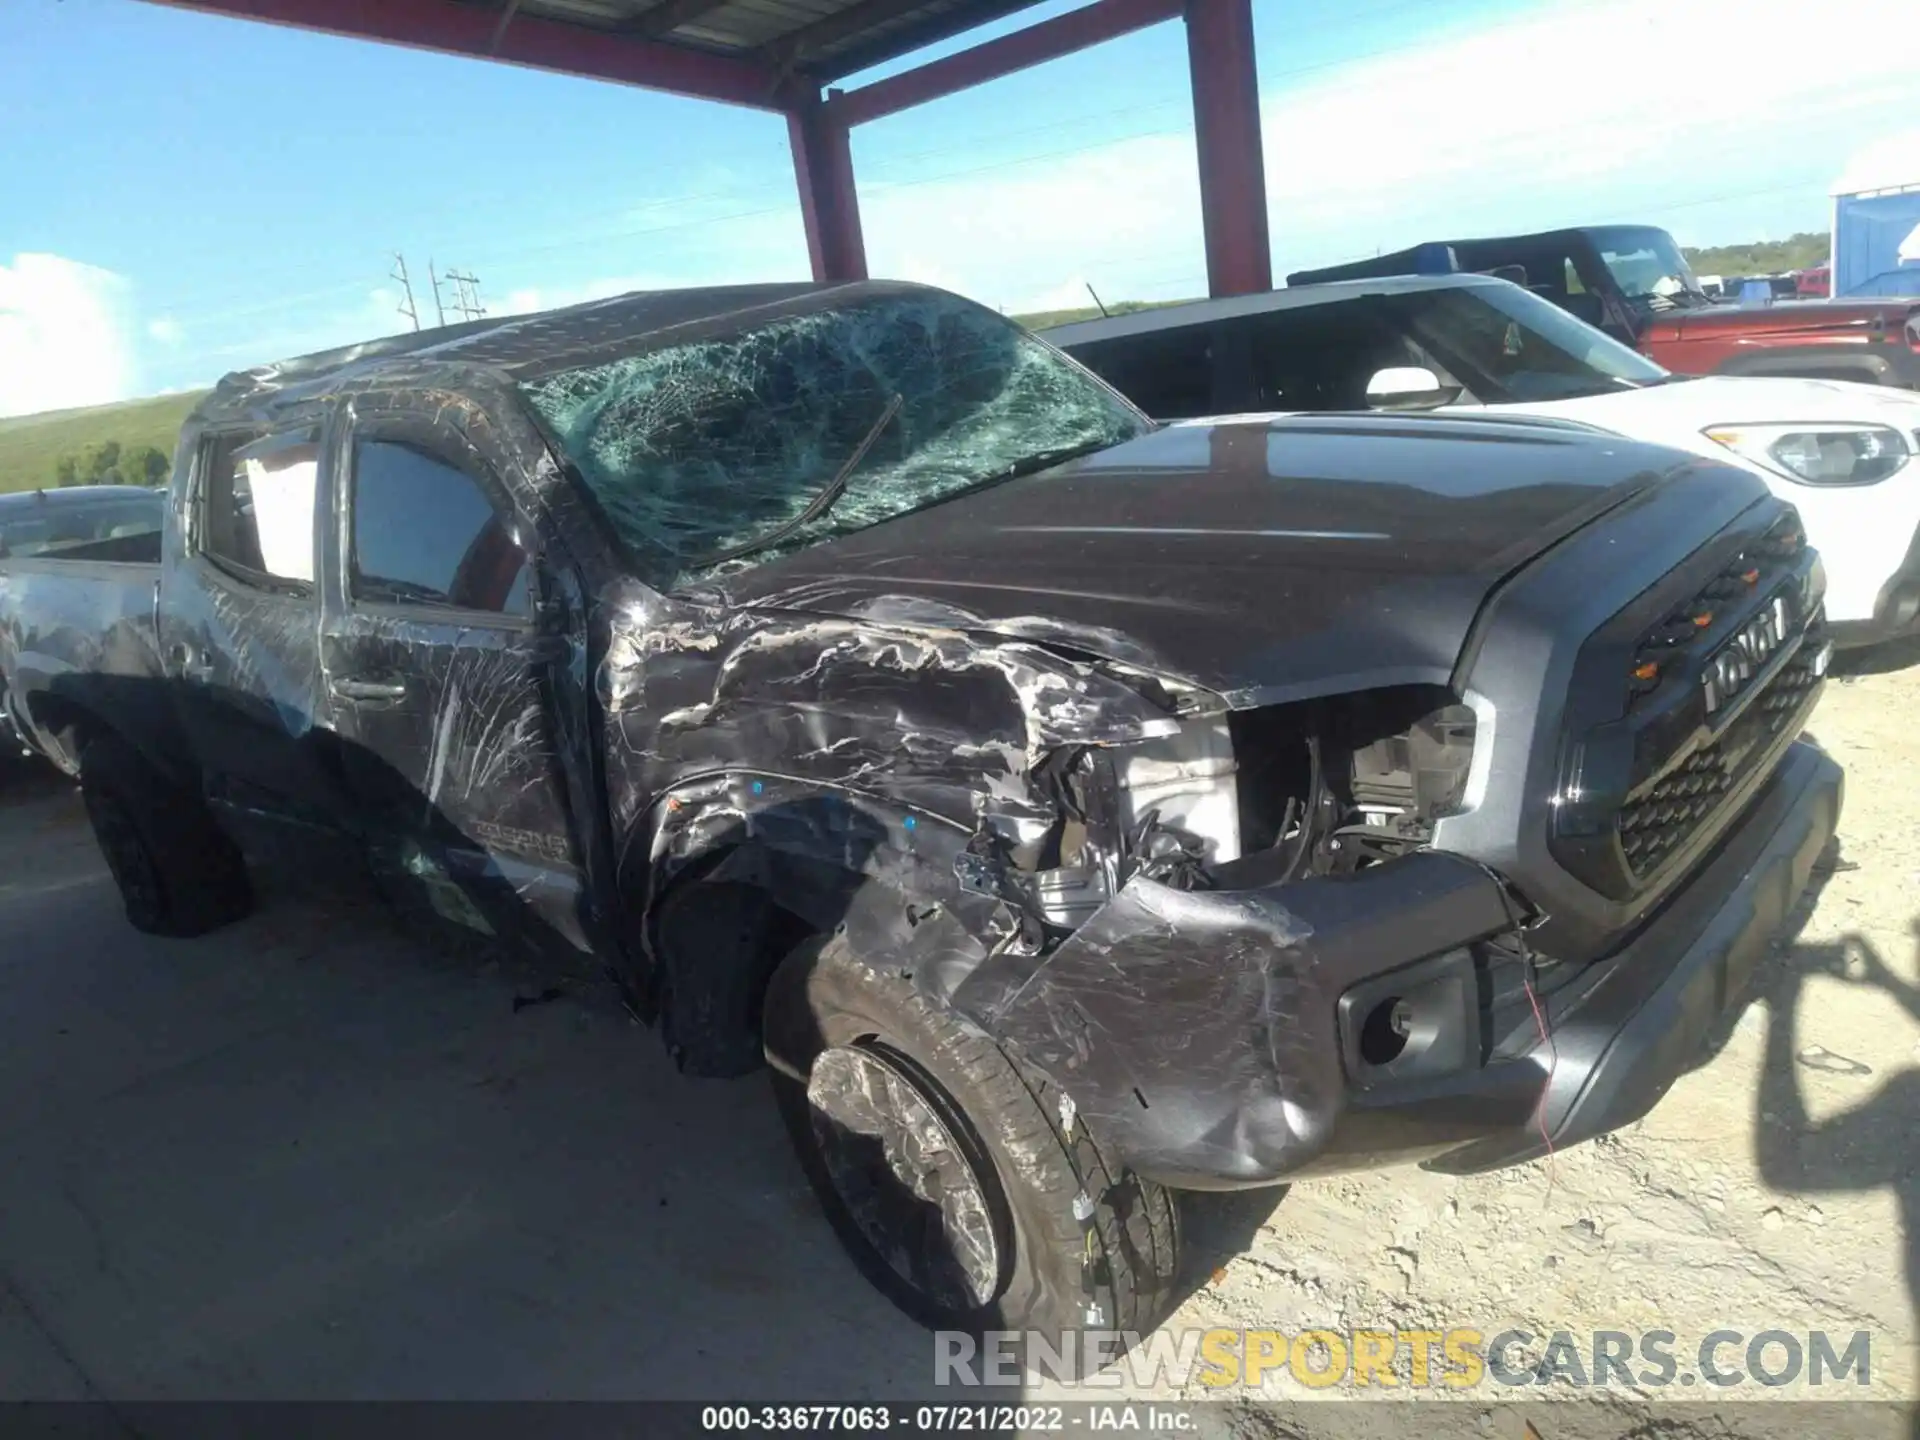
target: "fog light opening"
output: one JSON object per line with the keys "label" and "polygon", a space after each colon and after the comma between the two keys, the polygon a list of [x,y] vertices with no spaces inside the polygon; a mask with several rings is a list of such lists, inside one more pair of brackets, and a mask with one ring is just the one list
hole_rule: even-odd
{"label": "fog light opening", "polygon": [[1382,1000],[1368,1012],[1362,1024],[1359,1040],[1360,1056],[1365,1063],[1375,1067],[1389,1065],[1405,1051],[1412,1027],[1411,1015],[1404,1001],[1398,996]]}

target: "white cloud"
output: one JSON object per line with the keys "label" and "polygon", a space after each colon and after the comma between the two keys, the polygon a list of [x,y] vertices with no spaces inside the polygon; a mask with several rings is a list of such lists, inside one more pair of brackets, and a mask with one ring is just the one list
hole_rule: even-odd
{"label": "white cloud", "polygon": [[1869,143],[1853,154],[1832,188],[1833,194],[1842,195],[1877,189],[1891,189],[1920,184],[1920,129],[1913,129],[1882,137]]}
{"label": "white cloud", "polygon": [[633,292],[677,288],[705,284],[749,283],[754,277],[703,266],[702,273],[641,273],[597,278],[582,282],[522,286],[508,290],[503,298],[493,299],[483,292],[481,302],[490,315],[511,316],[564,307]]}
{"label": "white cloud", "polygon": [[136,368],[128,334],[126,281],[108,270],[51,254],[21,253],[9,264],[0,263],[0,417],[112,402],[135,393]]}
{"label": "white cloud", "polygon": [[148,336],[155,341],[168,346],[178,345],[184,338],[184,329],[178,320],[170,316],[161,316],[150,321],[146,327]]}
{"label": "white cloud", "polygon": [[1087,308],[1094,303],[1095,289],[1084,277],[1076,276],[1050,289],[1038,291],[1018,299],[1016,308],[1021,313]]}
{"label": "white cloud", "polygon": [[[1811,213],[1820,213],[1831,136],[1852,136],[1911,115],[1920,10],[1911,0],[1827,0],[1820,13],[1822,34],[1873,36],[1873,43],[1847,46],[1845,64],[1779,64],[1759,79],[1712,66],[1752,20],[1748,0],[1569,0],[1526,19],[1334,69],[1263,103],[1263,138],[1277,280],[1289,270],[1427,238],[1427,229],[1467,231],[1645,218],[1686,230],[1685,218],[1611,212],[1611,206],[1705,205],[1723,191],[1804,185]],[[1059,158],[921,184],[863,185],[862,208],[872,273],[933,280],[1011,310],[1050,308],[1090,277],[1105,300],[1198,293],[1204,284],[1196,163],[1190,133],[1134,137]]]}

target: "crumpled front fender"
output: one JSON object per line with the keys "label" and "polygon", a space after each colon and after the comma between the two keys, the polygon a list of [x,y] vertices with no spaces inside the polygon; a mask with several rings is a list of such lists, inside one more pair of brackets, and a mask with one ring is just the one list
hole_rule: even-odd
{"label": "crumpled front fender", "polygon": [[1504,897],[1487,871],[1452,856],[1425,851],[1350,875],[1191,893],[1135,877],[1114,900],[1051,953],[1038,957],[998,954],[979,966],[951,996],[957,1008],[1057,1083],[1087,1125],[1125,1164],[1161,1182],[1199,1190],[1273,1183],[1318,1159],[1348,1104],[1351,1087],[1339,1015],[1339,999],[1352,985],[1512,928]]}

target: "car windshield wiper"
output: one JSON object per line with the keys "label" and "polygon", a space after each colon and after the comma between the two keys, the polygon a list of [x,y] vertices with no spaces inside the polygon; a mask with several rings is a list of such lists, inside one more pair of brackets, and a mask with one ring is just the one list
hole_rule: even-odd
{"label": "car windshield wiper", "polygon": [[1109,439],[1098,439],[1039,451],[982,478],[976,485],[994,483],[1031,474],[1113,446],[1116,442]]}
{"label": "car windshield wiper", "polygon": [[687,562],[689,569],[703,569],[770,548],[828,512],[844,493],[853,474],[902,407],[904,397],[895,393],[884,411],[842,467],[800,514],[762,536]]}

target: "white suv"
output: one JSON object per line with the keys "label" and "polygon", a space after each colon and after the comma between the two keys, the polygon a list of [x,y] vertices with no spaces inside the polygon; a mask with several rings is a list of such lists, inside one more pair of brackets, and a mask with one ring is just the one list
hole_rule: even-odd
{"label": "white suv", "polygon": [[1420,409],[1552,417],[1746,466],[1797,507],[1828,572],[1827,612],[1837,643],[1861,646],[1920,628],[1920,393],[1833,380],[1675,376],[1523,287],[1485,275],[1451,275],[1348,281],[1151,309],[1058,327],[1040,333],[1160,419],[1325,411]]}

